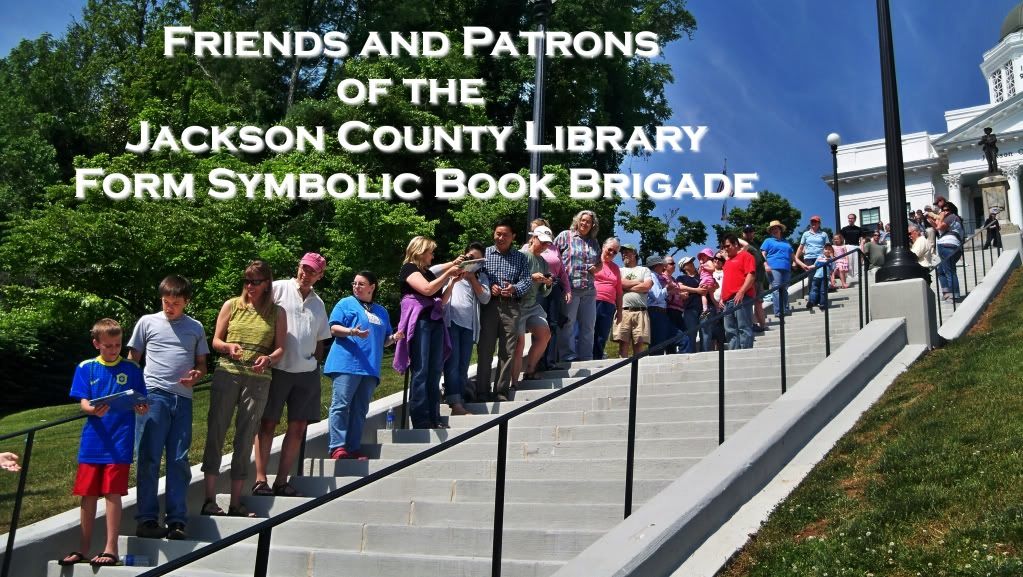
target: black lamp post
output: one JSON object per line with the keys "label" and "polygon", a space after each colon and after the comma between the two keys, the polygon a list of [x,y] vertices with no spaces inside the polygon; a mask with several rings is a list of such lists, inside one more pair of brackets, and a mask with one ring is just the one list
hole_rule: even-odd
{"label": "black lamp post", "polygon": [[885,263],[876,273],[875,281],[882,282],[919,278],[929,279],[928,271],[918,263],[908,246],[908,226],[906,209],[905,180],[902,151],[901,133],[890,14],[888,0],[877,0],[883,106],[884,113],[887,179],[889,190],[889,217],[892,229],[890,238],[891,250]]}
{"label": "black lamp post", "polygon": [[833,132],[828,135],[826,139],[830,147],[833,159],[833,176],[834,198],[834,219],[835,227],[834,231],[837,235],[841,227],[839,204],[839,187],[837,163],[837,151],[842,139],[839,134]]}
{"label": "black lamp post", "polygon": [[[529,0],[529,5],[537,22],[537,30],[540,34],[537,47],[533,102],[533,114],[532,119],[534,130],[534,141],[530,144],[534,147],[530,154],[530,172],[538,177],[542,175],[543,169],[543,161],[540,152],[535,148],[542,143],[543,135],[545,60],[545,34],[549,16],[555,0]],[[541,210],[541,199],[539,195],[531,196],[528,201],[526,230],[529,230],[529,224],[535,219],[540,218]]]}

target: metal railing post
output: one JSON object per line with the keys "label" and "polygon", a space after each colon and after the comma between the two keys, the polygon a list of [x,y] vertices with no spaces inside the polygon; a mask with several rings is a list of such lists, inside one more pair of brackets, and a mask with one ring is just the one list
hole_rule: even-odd
{"label": "metal railing post", "polygon": [[13,548],[19,520],[21,507],[23,499],[34,441],[35,430],[27,433],[25,447],[21,461],[21,469],[18,482],[18,487],[13,508],[5,552],[1,573],[3,577],[8,577],[13,553]]}
{"label": "metal railing post", "polygon": [[971,239],[972,250],[973,268],[974,276],[975,280],[974,287],[976,287],[979,282],[978,278],[976,256],[975,239]]}
{"label": "metal railing post", "polygon": [[631,365],[630,390],[629,413],[629,421],[627,437],[627,455],[624,512],[624,518],[628,518],[632,513],[635,448],[637,404],[638,400],[638,388],[639,358],[634,356]]}
{"label": "metal railing post", "polygon": [[825,304],[823,306],[824,317],[825,345],[825,349],[826,357],[830,356],[831,352],[830,335],[830,321],[829,317],[830,305],[830,298],[827,292],[827,287],[822,291]]}
{"label": "metal railing post", "polygon": [[940,273],[936,267],[935,269],[935,278],[936,292],[935,290],[936,297],[938,316],[938,326],[940,327],[943,323],[943,315],[942,304],[943,300],[942,296],[941,277]]}
{"label": "metal railing post", "polygon": [[508,421],[502,421],[499,426],[498,452],[497,461],[493,538],[492,569],[492,577],[500,577],[501,569],[503,538],[503,525],[507,452],[508,430]]}
{"label": "metal railing post", "polygon": [[865,289],[864,280],[862,275],[863,271],[863,257],[862,252],[858,253],[857,264],[858,283],[859,328],[862,329],[864,325],[864,293]]}
{"label": "metal railing post", "polygon": [[268,568],[268,561],[270,549],[271,532],[272,528],[267,528],[259,532],[255,562],[254,577],[266,577]]}
{"label": "metal railing post", "polygon": [[864,273],[864,315],[865,323],[869,324],[871,318],[869,302],[869,268]]}
{"label": "metal railing post", "polygon": [[719,444],[723,443],[725,439],[725,343],[719,343],[719,433]]}
{"label": "metal railing post", "polygon": [[785,314],[783,310],[782,313],[779,317],[779,335],[780,357],[781,383],[781,390],[782,394],[785,394],[787,389],[787,373],[786,366],[785,343]]}
{"label": "metal railing post", "polygon": [[[404,381],[401,416],[401,423],[398,429],[407,429],[408,417],[407,410],[408,412],[408,395],[410,380],[410,369],[408,368],[404,374]],[[487,386],[489,389],[489,384]]]}

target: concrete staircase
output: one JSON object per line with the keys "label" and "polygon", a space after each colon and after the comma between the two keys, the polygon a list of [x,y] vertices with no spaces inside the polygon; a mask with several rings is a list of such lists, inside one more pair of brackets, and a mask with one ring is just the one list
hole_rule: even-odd
{"label": "concrete staircase", "polygon": [[[274,529],[268,574],[279,576],[391,576],[483,575],[490,571],[494,509],[497,433],[495,429]],[[505,501],[502,575],[549,576],[622,520],[623,508],[630,369],[626,367],[513,420],[510,425]],[[648,357],[640,363],[634,495],[636,509],[718,445],[718,353]],[[377,444],[363,446],[372,459],[363,462],[310,458],[303,463],[304,476],[292,478],[293,485],[305,495],[318,496],[465,431],[616,362],[609,360],[575,363],[568,370],[546,372],[540,380],[521,383],[511,402],[468,405],[476,415],[449,417],[450,430],[378,431]],[[778,324],[771,316],[768,332],[757,336],[754,350],[726,352],[725,432],[730,435],[780,395]],[[160,564],[255,523],[260,519],[193,517],[188,522],[190,540],[173,542],[121,536],[120,554],[145,555]],[[823,312],[809,313],[797,300],[794,315],[786,319],[788,387],[792,387],[824,358]],[[173,573],[196,576],[251,575],[256,548],[254,537]],[[830,319],[833,351],[859,329],[857,291],[853,288],[832,293]],[[261,518],[286,511],[306,498],[244,497],[245,504]],[[48,575],[94,575],[89,565],[61,567],[50,561]],[[103,575],[139,574],[143,567],[103,568]],[[324,438],[311,440],[308,455],[325,455]]]}

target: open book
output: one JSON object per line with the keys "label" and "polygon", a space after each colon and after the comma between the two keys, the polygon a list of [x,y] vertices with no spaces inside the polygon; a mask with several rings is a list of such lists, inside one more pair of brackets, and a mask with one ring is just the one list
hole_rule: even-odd
{"label": "open book", "polygon": [[464,261],[459,265],[460,268],[469,272],[474,272],[478,271],[482,267],[485,262],[485,259],[472,259]]}
{"label": "open book", "polygon": [[127,389],[116,393],[96,398],[89,401],[93,407],[98,407],[106,405],[110,406],[111,410],[118,411],[133,410],[135,405],[147,403],[146,396],[140,392],[137,392],[131,389]]}

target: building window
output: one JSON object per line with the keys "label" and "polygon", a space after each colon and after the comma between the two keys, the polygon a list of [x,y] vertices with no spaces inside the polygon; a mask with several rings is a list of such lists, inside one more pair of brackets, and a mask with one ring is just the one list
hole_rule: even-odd
{"label": "building window", "polygon": [[860,212],[860,226],[864,229],[872,231],[878,228],[878,224],[880,221],[880,207],[873,207],[875,208],[861,209]]}
{"label": "building window", "polygon": [[1004,96],[1002,80],[1002,70],[998,68],[992,75],[992,84],[995,102],[999,103],[1004,100]]}
{"label": "building window", "polygon": [[1010,98],[1016,95],[1013,71],[1013,65],[1012,61],[1008,61],[1003,68],[1003,72],[1005,79],[1005,87],[1006,97]]}

